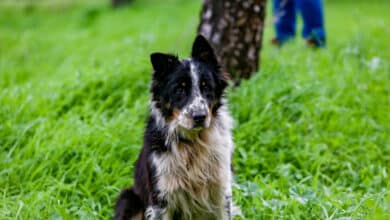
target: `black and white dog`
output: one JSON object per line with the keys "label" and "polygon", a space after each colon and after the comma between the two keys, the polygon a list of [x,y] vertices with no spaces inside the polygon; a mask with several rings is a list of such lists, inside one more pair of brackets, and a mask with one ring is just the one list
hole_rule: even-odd
{"label": "black and white dog", "polygon": [[232,120],[223,97],[225,88],[227,84],[227,78],[222,72],[212,48],[203,36],[198,36],[193,44],[191,58],[180,60],[175,56],[167,54],[155,53],[151,55],[151,62],[154,70],[151,88],[152,97],[150,114],[144,134],[144,144],[135,167],[135,180],[133,188],[123,190],[117,201],[115,211],[115,219],[131,219],[188,220],[192,219],[201,220],[232,219],[232,181],[231,160],[233,148],[232,133]]}

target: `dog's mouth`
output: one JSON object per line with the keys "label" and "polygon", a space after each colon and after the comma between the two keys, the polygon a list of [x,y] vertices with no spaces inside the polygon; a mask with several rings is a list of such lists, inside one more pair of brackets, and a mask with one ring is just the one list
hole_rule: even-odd
{"label": "dog's mouth", "polygon": [[189,130],[193,131],[198,132],[196,131],[201,131],[206,128],[208,128],[202,125],[197,125],[199,126],[195,126],[191,129]]}

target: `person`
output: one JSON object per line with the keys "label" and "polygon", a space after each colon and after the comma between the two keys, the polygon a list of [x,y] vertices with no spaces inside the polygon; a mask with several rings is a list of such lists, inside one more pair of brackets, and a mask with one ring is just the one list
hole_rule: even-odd
{"label": "person", "polygon": [[303,19],[303,26],[302,35],[305,40],[309,46],[318,47],[324,47],[326,44],[326,37],[324,23],[324,19],[323,4],[322,0],[274,0],[273,3],[274,23],[276,35],[271,42],[274,44],[280,46],[287,42],[295,36],[296,28],[296,15],[299,11]]}

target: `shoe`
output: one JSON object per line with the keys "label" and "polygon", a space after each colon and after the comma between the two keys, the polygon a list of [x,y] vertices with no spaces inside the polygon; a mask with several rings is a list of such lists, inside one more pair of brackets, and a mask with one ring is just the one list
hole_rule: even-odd
{"label": "shoe", "polygon": [[316,48],[321,48],[325,47],[325,40],[312,38],[308,38],[306,39],[306,43],[309,47]]}

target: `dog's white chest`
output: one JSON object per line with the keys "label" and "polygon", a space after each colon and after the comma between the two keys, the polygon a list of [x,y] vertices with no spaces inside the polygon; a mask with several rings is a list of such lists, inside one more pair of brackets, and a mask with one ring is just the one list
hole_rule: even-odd
{"label": "dog's white chest", "polygon": [[[159,155],[154,155],[153,159],[153,163],[156,167],[157,186],[160,193],[159,195],[167,201],[168,209],[180,210],[183,215],[189,216],[193,219],[205,219],[212,218],[216,219],[222,217],[217,213],[223,213],[224,204],[224,195],[231,185],[231,163],[232,141],[230,131],[222,128],[217,126],[210,129],[201,136],[193,141],[186,143],[179,143],[169,152],[163,153]],[[208,211],[212,217],[207,217]]]}

